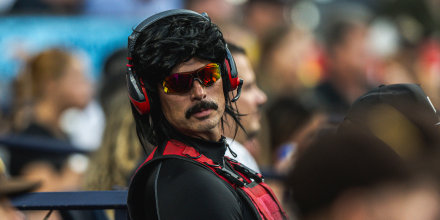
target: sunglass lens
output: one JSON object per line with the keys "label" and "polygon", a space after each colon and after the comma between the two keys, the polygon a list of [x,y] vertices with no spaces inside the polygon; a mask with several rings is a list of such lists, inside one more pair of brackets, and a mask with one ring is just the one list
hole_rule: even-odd
{"label": "sunglass lens", "polygon": [[163,83],[163,86],[165,93],[180,93],[188,91],[190,89],[192,80],[192,76],[189,74],[173,74],[167,77],[166,77]]}
{"label": "sunglass lens", "polygon": [[169,76],[165,78],[162,84],[164,89],[164,93],[182,93],[186,92],[190,90],[192,86],[193,80],[195,78],[199,79],[201,83],[205,86],[211,86],[221,77],[221,73],[219,65],[215,63],[211,63],[196,71],[183,73],[176,73]]}
{"label": "sunglass lens", "polygon": [[219,66],[218,64],[211,63],[213,64],[208,64],[206,67],[199,71],[198,76],[199,79],[203,82],[204,86],[210,86],[214,84],[221,76]]}

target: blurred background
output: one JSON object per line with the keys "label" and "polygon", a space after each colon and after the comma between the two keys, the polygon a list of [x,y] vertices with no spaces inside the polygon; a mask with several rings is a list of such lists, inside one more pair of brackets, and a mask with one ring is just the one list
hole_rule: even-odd
{"label": "blurred background", "polygon": [[0,94],[0,125],[1,147],[0,156],[11,174],[46,181],[40,191],[55,191],[89,189],[124,189],[133,169],[145,155],[137,140],[125,91],[125,71],[127,38],[137,24],[152,14],[169,9],[184,8],[207,13],[221,29],[226,40],[245,49],[256,75],[257,84],[267,95],[267,101],[261,108],[262,127],[257,139],[244,144],[255,158],[262,171],[274,179],[274,186],[292,167],[297,153],[304,150],[312,136],[322,130],[334,128],[343,121],[352,103],[361,95],[382,84],[415,83],[420,85],[434,106],[440,106],[440,1],[434,0],[231,0],[0,0]]}

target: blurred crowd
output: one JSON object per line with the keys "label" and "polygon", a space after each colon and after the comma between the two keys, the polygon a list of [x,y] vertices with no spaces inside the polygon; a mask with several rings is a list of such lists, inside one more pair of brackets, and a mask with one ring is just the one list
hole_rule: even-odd
{"label": "blurred crowd", "polygon": [[[228,42],[243,48],[248,59],[241,69],[250,68],[256,76],[249,79],[253,96],[241,97],[250,102],[237,106],[249,114],[258,114],[251,121],[242,120],[249,132],[236,135],[238,139],[284,204],[292,219],[440,219],[440,148],[439,119],[436,112],[440,102],[440,29],[439,0],[358,0],[354,1],[330,0],[22,0],[2,0],[0,4],[1,17],[40,16],[88,16],[89,20],[97,17],[132,16],[141,20],[159,11],[176,8],[185,8],[200,12],[207,12],[213,22],[219,26]],[[138,140],[125,85],[126,60],[127,50],[123,47],[106,54],[97,76],[91,78],[88,56],[78,48],[66,47],[55,44],[37,51],[16,51],[8,53],[19,54],[20,71],[0,73],[14,76],[12,80],[0,83],[0,133],[0,157],[5,163],[6,173],[15,178],[20,177],[32,183],[39,182],[38,191],[110,190],[126,189],[132,173],[152,148],[143,149]],[[24,215],[29,219],[43,219],[47,211],[27,211]],[[67,219],[78,214],[60,212],[53,212],[49,219]],[[9,194],[0,193],[0,200],[12,198]],[[0,192],[3,186],[0,176]]]}

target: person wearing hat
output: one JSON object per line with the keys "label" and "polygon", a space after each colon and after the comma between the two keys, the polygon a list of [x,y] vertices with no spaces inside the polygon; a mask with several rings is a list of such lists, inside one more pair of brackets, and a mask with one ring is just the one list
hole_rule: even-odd
{"label": "person wearing hat", "polygon": [[299,220],[351,220],[355,219],[372,220],[400,220],[407,219],[428,220],[439,219],[440,213],[440,199],[437,185],[429,179],[420,177],[394,150],[373,136],[352,130],[345,133],[325,133],[318,137],[300,156],[286,179],[287,197],[289,201],[289,207]]}
{"label": "person wearing hat", "polygon": [[5,166],[1,158],[0,159],[0,215],[1,219],[14,220],[18,220],[25,219],[23,214],[13,207],[10,201],[10,199],[14,197],[31,191],[37,188],[41,183],[34,181],[29,181],[18,178],[7,178]]}
{"label": "person wearing hat", "polygon": [[439,125],[440,121],[436,109],[420,85],[416,84],[392,84],[388,85],[381,85],[372,89],[361,96],[353,103],[343,121],[338,128],[338,133],[345,133],[356,130],[372,135],[389,146],[395,151],[404,159],[412,159],[423,154],[429,154],[440,149],[440,139],[439,135],[440,129]]}

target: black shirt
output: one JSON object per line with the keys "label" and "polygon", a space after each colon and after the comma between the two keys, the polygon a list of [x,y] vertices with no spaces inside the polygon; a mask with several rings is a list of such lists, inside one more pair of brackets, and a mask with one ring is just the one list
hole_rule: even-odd
{"label": "black shirt", "polygon": [[[245,201],[230,185],[208,170],[200,166],[184,160],[178,159],[166,159],[154,164],[152,170],[146,178],[143,191],[138,194],[136,201],[142,203],[137,206],[143,211],[135,212],[139,214],[131,213],[133,220],[140,219],[221,219],[229,220],[236,219],[256,219],[252,210]],[[188,144],[210,159],[219,164],[224,165],[224,155],[226,148],[226,143],[223,137],[219,142],[214,142],[195,139],[190,139]]]}

